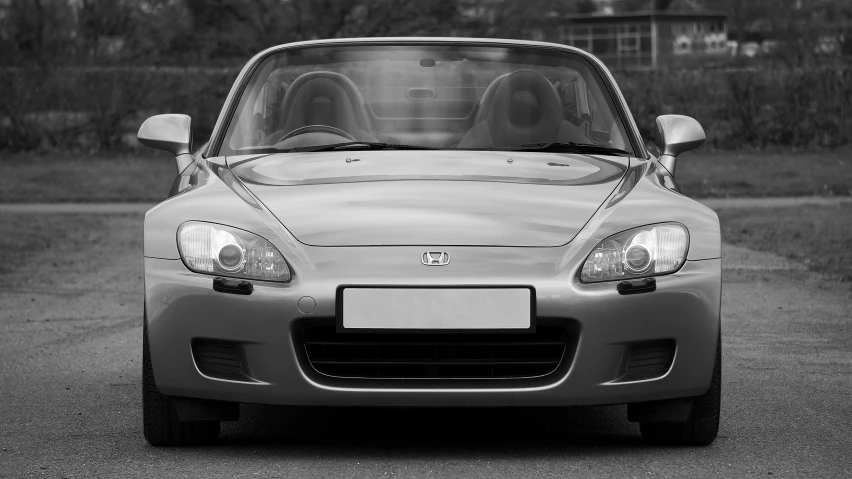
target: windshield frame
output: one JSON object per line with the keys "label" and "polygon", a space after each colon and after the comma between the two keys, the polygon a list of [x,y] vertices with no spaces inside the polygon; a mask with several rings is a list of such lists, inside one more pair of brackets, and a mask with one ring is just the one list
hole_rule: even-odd
{"label": "windshield frame", "polygon": [[352,46],[469,46],[525,48],[535,50],[552,50],[578,55],[589,61],[590,65],[600,76],[606,93],[610,95],[615,111],[622,119],[629,142],[638,158],[648,159],[649,155],[629,108],[611,73],[599,59],[587,52],[571,46],[542,42],[496,39],[421,37],[387,37],[383,38],[363,38],[318,40],[290,43],[269,48],[259,53],[247,62],[231,88],[217,120],[203,156],[205,158],[219,156],[224,139],[241,100],[255,72],[268,57],[285,51],[315,47],[339,45]]}

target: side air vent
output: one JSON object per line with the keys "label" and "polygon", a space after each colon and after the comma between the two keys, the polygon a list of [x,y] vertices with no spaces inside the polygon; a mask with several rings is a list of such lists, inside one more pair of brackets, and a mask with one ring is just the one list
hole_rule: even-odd
{"label": "side air vent", "polygon": [[629,344],[625,371],[621,381],[636,381],[656,378],[665,375],[671,367],[674,358],[675,350],[675,342],[670,339],[662,340],[639,342]]}
{"label": "side air vent", "polygon": [[203,340],[195,340],[192,349],[195,362],[200,372],[208,376],[222,379],[237,380],[246,380],[246,375],[244,369],[239,347],[235,344],[226,342]]}

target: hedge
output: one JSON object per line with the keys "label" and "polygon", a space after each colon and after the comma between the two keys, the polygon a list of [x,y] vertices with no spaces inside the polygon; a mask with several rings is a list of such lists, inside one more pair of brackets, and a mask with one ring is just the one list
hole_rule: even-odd
{"label": "hedge", "polygon": [[[237,73],[237,69],[152,68],[129,67],[125,68],[85,68],[44,70],[10,69],[0,70],[0,148],[22,149],[47,148],[118,149],[132,145],[136,128],[149,114],[179,112],[191,115],[197,139],[208,136]],[[805,147],[831,147],[849,143],[852,126],[852,66],[807,70],[691,70],[660,72],[620,72],[616,77],[645,138],[652,138],[656,115],[671,113],[690,115],[700,121],[707,132],[709,146],[722,149],[757,148],[772,146]]]}
{"label": "hedge", "polygon": [[644,136],[652,139],[656,115],[675,113],[691,116],[697,119],[706,130],[709,145],[719,149],[762,148],[770,146],[803,147],[832,147],[850,143],[852,124],[852,66],[806,70],[698,70],[663,72],[639,72],[617,75],[619,85]]}
{"label": "hedge", "polygon": [[0,71],[0,115],[5,116],[0,124],[0,148],[29,149],[39,147],[81,147],[89,149],[114,149],[133,144],[122,140],[132,134],[147,116],[159,113],[184,113],[192,116],[194,131],[198,139],[209,136],[224,101],[239,71],[235,69],[117,68],[80,68],[76,69],[38,70],[12,69]]}

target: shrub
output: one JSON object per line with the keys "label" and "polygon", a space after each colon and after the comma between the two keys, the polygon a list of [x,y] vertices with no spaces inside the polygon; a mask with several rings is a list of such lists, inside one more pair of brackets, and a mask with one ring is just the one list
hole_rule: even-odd
{"label": "shrub", "polygon": [[[205,138],[209,135],[238,70],[234,69],[133,67],[83,67],[41,70],[13,68],[0,70],[0,148],[24,149],[49,148],[117,149],[135,145],[134,133],[145,117],[158,113],[180,112],[192,115],[196,138]],[[692,116],[701,122],[708,134],[708,146],[722,149],[766,147],[772,145],[795,147],[831,147],[849,143],[852,103],[852,67],[836,66],[807,70],[738,69],[734,70],[693,70],[616,73],[618,81],[644,137],[652,139],[656,116],[675,112]]]}
{"label": "shrub", "polygon": [[705,128],[710,146],[722,149],[749,147],[760,148],[771,146],[806,147],[833,147],[850,142],[852,91],[848,86],[852,80],[852,67],[825,67],[808,70],[739,69],[735,70],[688,70],[664,72],[634,72],[617,74],[618,81],[643,135],[652,139],[656,116],[671,113],[685,114],[696,118]]}
{"label": "shrub", "polygon": [[193,117],[194,132],[199,137],[209,136],[227,94],[238,72],[231,69],[152,68],[67,68],[50,70],[8,69],[0,71],[0,113],[6,118],[0,125],[0,145],[18,149],[32,148],[36,146],[55,147],[82,147],[88,149],[113,149],[123,147],[122,140],[124,135],[135,130],[148,114],[185,112]]}

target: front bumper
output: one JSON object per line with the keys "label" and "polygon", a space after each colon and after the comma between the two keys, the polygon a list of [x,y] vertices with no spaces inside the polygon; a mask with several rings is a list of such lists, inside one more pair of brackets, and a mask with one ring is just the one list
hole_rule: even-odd
{"label": "front bumper", "polygon": [[[288,405],[385,406],[555,406],[617,404],[702,395],[709,387],[720,329],[721,259],[688,261],[678,273],[657,278],[656,292],[626,296],[618,294],[614,282],[586,285],[552,272],[553,258],[539,258],[515,264],[512,280],[478,271],[475,265],[466,271],[421,267],[406,272],[392,267],[394,252],[367,274],[353,274],[351,270],[326,268],[322,278],[307,271],[286,285],[257,282],[250,297],[214,292],[211,276],[189,272],[180,260],[145,258],[146,306],[150,352],[158,388],[165,394],[237,402]],[[412,387],[340,385],[319,380],[301,356],[292,332],[294,322],[335,316],[335,292],[338,284],[380,284],[404,285],[459,284],[527,284],[535,287],[537,317],[568,319],[578,325],[578,339],[571,363],[548,381],[530,386],[508,380],[505,387]],[[200,338],[238,342],[251,372],[251,382],[207,377],[199,371],[193,357],[191,341]],[[618,373],[623,364],[626,342],[673,339],[678,347],[670,370],[659,378],[637,381],[619,380]],[[310,295],[317,307],[310,315],[298,311],[299,299]],[[417,248],[398,248],[401,255],[418,258]],[[511,249],[503,249],[487,256],[512,255]],[[494,278],[484,283],[478,278]]]}

